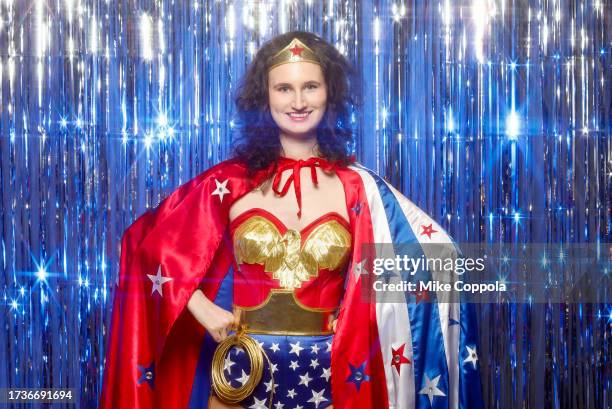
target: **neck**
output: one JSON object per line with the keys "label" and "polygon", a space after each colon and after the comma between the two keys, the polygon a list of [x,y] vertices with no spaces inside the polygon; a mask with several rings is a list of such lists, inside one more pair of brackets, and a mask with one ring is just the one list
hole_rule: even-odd
{"label": "neck", "polygon": [[280,142],[282,147],[282,151],[281,155],[287,158],[299,160],[300,159],[307,159],[317,155],[315,147],[317,143],[316,133],[306,138],[302,137],[292,137],[281,132],[279,136]]}

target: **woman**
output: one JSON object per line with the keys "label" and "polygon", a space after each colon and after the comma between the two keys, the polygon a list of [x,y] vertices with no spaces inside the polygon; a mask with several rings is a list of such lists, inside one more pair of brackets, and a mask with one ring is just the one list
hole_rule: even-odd
{"label": "woman", "polygon": [[[213,167],[174,192],[156,210],[141,217],[125,233],[122,244],[121,274],[116,292],[101,407],[206,407],[207,400],[211,408],[243,407],[254,408],[337,408],[480,407],[474,321],[465,305],[423,302],[423,293],[399,293],[400,301],[386,302],[386,295],[371,290],[376,277],[369,273],[375,258],[400,256],[395,248],[371,247],[371,243],[416,243],[420,253],[411,256],[431,256],[421,242],[453,243],[436,223],[373,173],[350,162],[351,132],[347,128],[351,100],[348,80],[349,64],[333,47],[313,34],[293,31],[270,40],[256,54],[236,100],[242,121],[244,142],[236,151],[236,158]],[[256,340],[247,351],[231,346],[226,337],[237,324],[241,338]],[[409,278],[426,279],[438,272],[420,271],[414,274],[399,271],[385,275],[387,283]],[[254,358],[259,357],[260,380],[255,377]]]}
{"label": "woman", "polygon": [[[284,360],[293,363],[292,370],[286,365],[278,365],[276,395],[291,400],[294,405],[305,405],[311,396],[297,393],[292,399],[286,396],[292,390],[300,391],[298,376],[316,377],[309,386],[320,402],[332,403],[328,376],[320,378],[330,370],[330,353],[326,345],[332,342],[331,328],[321,328],[321,324],[337,310],[343,290],[344,273],[351,248],[350,226],[343,185],[334,171],[323,171],[320,165],[300,168],[298,176],[290,160],[318,159],[321,164],[343,166],[349,162],[350,131],[337,126],[338,121],[347,122],[351,103],[348,85],[345,81],[327,82],[322,70],[324,66],[329,79],[347,79],[347,61],[333,47],[309,33],[290,33],[276,38],[261,48],[244,81],[236,102],[243,121],[248,123],[254,115],[259,124],[245,129],[245,142],[237,151],[237,157],[254,171],[271,165],[281,159],[275,187],[270,179],[259,188],[246,194],[231,206],[229,214],[231,232],[237,259],[249,258],[249,247],[283,233],[287,248],[285,258],[291,257],[293,241],[297,250],[301,239],[303,245],[325,253],[334,266],[301,272],[308,264],[305,259],[294,265],[281,261],[279,266],[262,266],[255,260],[247,260],[234,275],[235,296],[234,311],[239,304],[243,314],[267,315],[263,326],[248,329],[267,335],[253,335],[276,364]],[[234,315],[210,301],[197,290],[187,307],[218,343],[224,339],[234,321]],[[298,370],[299,355],[290,352],[292,345],[318,352],[312,355],[311,371]],[[256,389],[257,394],[243,403],[244,408],[266,400],[271,387]],[[292,321],[279,325],[269,321],[278,322],[289,308],[293,311]],[[320,321],[314,329],[306,325],[308,318],[318,313]],[[232,374],[241,375],[250,368],[231,367]],[[213,397],[210,408],[227,407]],[[312,335],[273,336],[288,332]],[[238,359],[244,355],[232,355],[227,359]],[[298,253],[293,254],[302,259],[308,255]],[[316,185],[311,175],[312,171],[316,172]],[[286,298],[286,291],[297,296]],[[276,311],[274,304],[283,308]]]}

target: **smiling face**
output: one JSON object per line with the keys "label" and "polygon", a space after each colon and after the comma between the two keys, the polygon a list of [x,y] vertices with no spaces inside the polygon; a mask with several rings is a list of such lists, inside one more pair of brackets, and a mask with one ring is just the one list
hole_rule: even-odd
{"label": "smiling face", "polygon": [[274,68],[268,73],[268,85],[269,105],[272,117],[279,128],[282,136],[304,139],[316,138],[316,129],[324,115],[327,101],[327,90],[322,70],[318,64],[307,62],[295,62],[281,65]]}

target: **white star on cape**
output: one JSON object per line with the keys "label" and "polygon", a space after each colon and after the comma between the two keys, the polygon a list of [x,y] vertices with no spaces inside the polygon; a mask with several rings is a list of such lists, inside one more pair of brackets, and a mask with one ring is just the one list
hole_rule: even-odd
{"label": "white star on cape", "polygon": [[319,377],[325,378],[326,381],[329,382],[329,379],[331,375],[331,368],[323,368],[323,372],[321,376]]}
{"label": "white star on cape", "polygon": [[273,351],[275,353],[279,351],[280,350],[279,345],[279,343],[272,343],[272,345],[269,349]]}
{"label": "white star on cape", "polygon": [[291,361],[291,364],[288,366],[295,371],[297,367],[298,369],[299,367],[298,361]]}
{"label": "white star on cape", "polygon": [[224,180],[226,181],[220,182],[215,178],[214,180],[216,185],[216,187],[215,191],[213,191],[212,195],[218,195],[221,203],[225,194],[229,194],[231,192],[230,191],[227,187],[227,186],[229,179]]}
{"label": "white star on cape", "polygon": [[292,399],[297,395],[294,389],[290,389],[289,391],[288,389],[287,397],[292,398]]}
{"label": "white star on cape", "polygon": [[299,357],[300,352],[305,348],[300,347],[300,342],[299,340],[296,344],[290,343],[291,349],[289,353],[294,353]]}
{"label": "white star on cape", "polygon": [[284,404],[279,401],[274,405],[275,409],[283,409],[284,405]]}
{"label": "white star on cape", "polygon": [[267,409],[267,405],[266,404],[267,398],[265,398],[262,400],[261,401],[254,397],[255,402],[253,405],[249,406],[249,409]]}
{"label": "white star on cape", "polygon": [[332,346],[333,345],[329,342],[326,342],[327,346],[326,352],[331,352]]}
{"label": "white star on cape", "polygon": [[300,379],[299,385],[305,385],[307,388],[309,383],[309,382],[313,380],[311,379],[307,371],[304,375],[299,375]]}
{"label": "white star on cape", "polygon": [[241,377],[236,379],[239,383],[240,381],[241,385],[243,385],[248,381],[249,377],[250,376],[246,374],[244,370],[240,370],[242,371]]}
{"label": "white star on cape", "polygon": [[161,269],[161,265],[159,265],[156,275],[147,274],[147,275],[152,282],[153,283],[151,295],[156,291],[163,297],[162,285],[167,282],[172,280],[172,278],[168,277],[163,277],[162,274]]}
{"label": "white star on cape", "polygon": [[278,372],[278,367],[277,369],[278,364],[272,364],[271,363],[270,368],[272,372],[273,375],[277,370]]}
{"label": "white star on cape", "polygon": [[317,344],[313,344],[312,346],[311,344],[311,353],[314,354],[318,354],[319,349],[320,349]]}
{"label": "white star on cape", "polygon": [[471,363],[473,364],[473,368],[476,369],[476,365],[478,360],[478,356],[476,351],[476,347],[472,348],[468,346],[466,346],[467,351],[468,353],[468,357],[462,362],[465,363]]}
{"label": "white star on cape", "polygon": [[298,404],[294,409],[303,409],[303,406],[302,406]]}
{"label": "white star on cape", "polygon": [[311,359],[311,362],[309,366],[313,368],[313,369],[317,369],[315,368],[321,364],[318,363],[318,359]]}
{"label": "white star on cape", "polygon": [[319,392],[315,392],[314,390],[311,390],[313,397],[307,401],[313,403],[314,403],[316,408],[318,408],[319,404],[324,401],[325,401],[329,400],[323,396],[325,389],[323,389]]}
{"label": "white star on cape", "polygon": [[433,405],[433,400],[434,396],[446,396],[437,386],[441,375],[439,375],[430,381],[429,377],[425,374],[426,383],[425,387],[421,389],[418,393],[421,394],[427,395],[429,399],[431,405]]}

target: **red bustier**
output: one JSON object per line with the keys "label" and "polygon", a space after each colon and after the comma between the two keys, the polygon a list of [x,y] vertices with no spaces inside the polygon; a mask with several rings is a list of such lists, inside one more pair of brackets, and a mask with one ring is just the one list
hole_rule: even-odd
{"label": "red bustier", "polygon": [[338,306],[342,296],[345,278],[344,273],[352,247],[351,225],[339,214],[335,212],[326,213],[313,221],[300,231],[287,228],[282,221],[268,211],[260,208],[253,208],[241,214],[231,222],[230,229],[238,268],[234,276],[234,305],[241,307],[255,307],[265,303],[272,289],[279,291],[292,292],[297,303],[308,309],[332,309]]}

